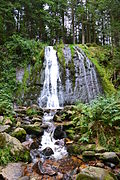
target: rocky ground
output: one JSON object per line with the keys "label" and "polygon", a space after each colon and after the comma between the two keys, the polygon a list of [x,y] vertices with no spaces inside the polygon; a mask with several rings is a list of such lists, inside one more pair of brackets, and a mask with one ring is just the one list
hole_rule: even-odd
{"label": "rocky ground", "polygon": [[[46,179],[55,180],[72,180],[76,179],[85,180],[94,180],[98,179],[105,180],[115,180],[120,179],[120,153],[112,152],[107,152],[106,148],[99,146],[99,147],[94,144],[89,144],[87,143],[80,146],[77,142],[77,134],[75,138],[71,138],[70,127],[72,127],[72,120],[70,119],[71,111],[71,107],[67,107],[63,110],[59,110],[54,116],[54,120],[56,127],[54,135],[55,139],[59,139],[64,137],[69,155],[58,161],[48,158],[43,162],[41,161],[38,155],[38,161],[35,163],[32,162],[29,153],[31,149],[36,149],[39,147],[42,136],[45,128],[48,128],[42,124],[42,117],[45,111],[34,105],[30,107],[19,107],[15,109],[14,122],[4,116],[0,116],[0,148],[2,149],[10,147],[10,153],[12,157],[22,157],[19,159],[12,159],[13,162],[10,163],[5,166],[1,164],[0,169],[0,180],[4,179],[13,180],[41,180]],[[31,135],[32,139],[26,138]],[[63,131],[63,129],[66,133],[66,136]],[[15,161],[20,161],[18,162],[14,162]]]}

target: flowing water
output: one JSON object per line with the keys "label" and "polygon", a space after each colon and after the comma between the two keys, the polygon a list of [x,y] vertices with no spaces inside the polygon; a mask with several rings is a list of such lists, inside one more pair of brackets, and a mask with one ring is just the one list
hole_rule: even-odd
{"label": "flowing water", "polygon": [[[53,152],[50,157],[51,158],[60,159],[67,155],[67,151],[64,144],[64,139],[61,139],[55,140],[53,136],[54,136],[55,124],[54,126],[53,119],[54,115],[56,111],[56,110],[61,108],[59,104],[58,92],[58,83],[60,87],[61,80],[59,74],[59,68],[58,64],[57,55],[56,51],[54,50],[52,46],[49,46],[45,48],[45,65],[44,63],[45,69],[45,75],[44,80],[43,89],[40,96],[38,100],[39,102],[39,106],[43,108],[45,112],[43,118],[43,125],[45,125],[49,127],[45,130],[41,140],[41,146],[40,144],[37,154],[36,151],[32,151],[31,154],[34,161],[35,161],[36,155],[39,153],[40,156],[42,160],[43,160],[48,157],[43,154],[45,153],[43,153],[46,148],[50,148]],[[62,90],[59,94],[60,95],[62,100]]]}

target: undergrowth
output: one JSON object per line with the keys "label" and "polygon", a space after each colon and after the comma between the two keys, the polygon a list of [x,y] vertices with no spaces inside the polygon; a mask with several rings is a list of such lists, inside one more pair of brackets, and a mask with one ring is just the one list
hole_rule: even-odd
{"label": "undergrowth", "polygon": [[120,121],[120,94],[116,95],[118,96],[106,97],[99,97],[98,99],[94,100],[89,104],[85,104],[79,103],[75,106],[73,112],[72,117],[74,128],[76,132],[74,133],[80,135],[79,143],[83,142],[94,143],[99,144],[106,147],[109,150],[114,150],[118,151],[120,147]]}

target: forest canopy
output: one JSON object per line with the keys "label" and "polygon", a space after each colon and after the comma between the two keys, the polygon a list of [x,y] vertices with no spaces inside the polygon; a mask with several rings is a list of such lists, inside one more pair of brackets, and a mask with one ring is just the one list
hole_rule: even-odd
{"label": "forest canopy", "polygon": [[52,44],[61,40],[65,43],[95,43],[104,45],[105,44],[120,45],[120,5],[119,0],[18,0],[1,0],[0,7],[0,43],[2,44],[12,35],[16,33],[20,35],[25,38],[35,39]]}

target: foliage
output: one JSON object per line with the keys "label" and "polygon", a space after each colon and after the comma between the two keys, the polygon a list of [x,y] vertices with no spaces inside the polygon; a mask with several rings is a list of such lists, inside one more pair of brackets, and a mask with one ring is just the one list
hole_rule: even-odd
{"label": "foliage", "polygon": [[7,93],[5,90],[1,89],[0,92],[0,114],[4,114],[11,115],[9,114],[13,113],[13,109],[12,98],[11,93]]}
{"label": "foliage", "polygon": [[19,154],[13,155],[11,153],[11,147],[7,147],[9,146],[5,147],[1,149],[0,150],[0,165],[6,165],[10,162],[16,162],[21,161],[28,162],[30,159],[30,153],[27,151],[24,152]]}
{"label": "foliage", "polygon": [[[79,142],[95,142],[108,148],[108,150],[116,148],[119,148],[119,143],[118,143],[120,135],[119,129],[120,127],[120,123],[119,125],[120,119],[120,98],[119,94],[115,97],[116,96],[108,97],[100,97],[89,104],[85,104],[79,103],[74,108],[73,114],[72,117],[75,129],[76,129],[76,133],[80,133],[81,134],[80,137]],[[117,131],[116,127],[119,127]]]}
{"label": "foliage", "polygon": [[0,165],[6,165],[10,162],[13,161],[13,158],[10,151],[10,147],[5,147],[2,149],[0,149]]}

